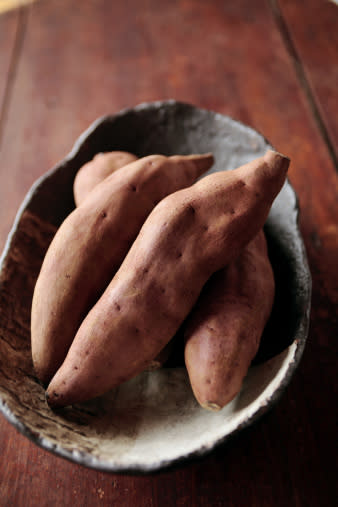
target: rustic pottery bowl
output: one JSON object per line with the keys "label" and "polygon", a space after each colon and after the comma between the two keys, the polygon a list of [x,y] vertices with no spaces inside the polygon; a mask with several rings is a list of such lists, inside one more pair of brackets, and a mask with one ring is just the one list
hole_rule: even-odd
{"label": "rustic pottery bowl", "polygon": [[140,156],[153,153],[174,154],[213,152],[216,161],[212,171],[231,169],[263,154],[270,145],[261,135],[252,129],[226,116],[173,101],[144,104],[98,120],[80,136],[69,155],[59,164],[35,183],[25,199],[18,213],[1,258],[0,270],[0,410],[17,429],[39,446],[67,459],[95,469],[114,472],[152,472],[187,459],[203,455],[253,423],[279,399],[299,364],[307,337],[310,306],[311,280],[302,239],[298,227],[298,207],[295,192],[287,181],[274,203],[266,224],[266,232],[277,285],[276,301],[258,353],[238,396],[220,412],[213,413],[200,408],[194,399],[185,369],[179,361],[160,370],[144,373],[124,384],[117,390],[85,404],[54,412],[46,405],[44,390],[35,377],[31,361],[30,340],[30,311],[33,288],[46,250],[57,228],[74,207],[72,185],[76,171],[99,151],[126,150]]}

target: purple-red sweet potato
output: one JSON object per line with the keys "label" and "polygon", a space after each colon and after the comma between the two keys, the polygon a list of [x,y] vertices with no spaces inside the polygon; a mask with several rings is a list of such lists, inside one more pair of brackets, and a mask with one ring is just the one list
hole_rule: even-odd
{"label": "purple-red sweet potato", "polygon": [[211,167],[213,160],[212,154],[204,155],[172,156],[154,155],[142,158],[127,165],[113,173],[96,186],[82,203],[67,217],[58,230],[47,252],[35,287],[32,304],[31,335],[33,363],[38,376],[44,383],[48,382],[62,363],[70,345],[82,321],[105,289],[120,265],[148,215],[156,204],[167,194],[190,185],[202,174]]}
{"label": "purple-red sweet potato", "polygon": [[117,170],[130,163],[138,159],[136,156],[130,153],[122,151],[113,151],[111,152],[97,153],[94,158],[82,166],[77,173],[74,180],[73,190],[75,203],[78,207],[79,206],[96,185]]}
{"label": "purple-red sweet potato", "polygon": [[71,346],[64,362],[53,378],[46,393],[48,402],[53,407],[69,405],[100,395],[142,371],[169,341],[192,309],[203,287],[212,274],[229,264],[262,228],[274,199],[285,181],[289,160],[276,152],[268,151],[266,155],[235,170],[213,173],[188,188],[169,195],[158,204],[147,219],[121,266],[102,296],[83,321]]}
{"label": "purple-red sweet potato", "polygon": [[194,394],[201,406],[210,410],[219,410],[234,398],[239,392],[252,360],[257,352],[262,334],[271,312],[274,299],[275,284],[263,229],[257,235],[226,268],[214,273],[202,291],[196,305],[185,323],[185,362]]}

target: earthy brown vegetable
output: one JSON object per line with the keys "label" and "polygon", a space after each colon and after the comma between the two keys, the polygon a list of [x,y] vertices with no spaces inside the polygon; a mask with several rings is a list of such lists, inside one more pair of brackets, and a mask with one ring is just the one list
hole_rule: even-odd
{"label": "earthy brown vegetable", "polygon": [[46,394],[49,404],[54,407],[72,404],[100,395],[142,371],[173,336],[195,303],[203,286],[212,274],[229,263],[263,226],[272,203],[285,181],[289,160],[276,152],[268,151],[266,155],[236,170],[214,173],[204,178],[189,188],[176,192],[160,202],[149,216],[120,268],[102,296],[82,323],[63,364],[51,381]]}
{"label": "earthy brown vegetable", "polygon": [[46,254],[34,291],[32,307],[31,332],[33,362],[38,376],[44,382],[48,382],[63,361],[81,322],[102,293],[116,272],[150,211],[167,194],[190,185],[213,164],[212,154],[166,157],[161,155],[148,156],[134,162],[117,171],[96,186],[79,207],[68,216],[57,232]]}
{"label": "earthy brown vegetable", "polygon": [[225,268],[215,273],[204,287],[196,305],[185,323],[185,361],[194,395],[201,406],[210,410],[219,410],[234,398],[240,389],[251,362],[257,352],[262,334],[273,305],[275,285],[273,273],[269,258],[263,230],[245,247],[236,259]]}
{"label": "earthy brown vegetable", "polygon": [[[90,161],[80,168],[75,178],[73,187],[75,204],[79,206],[87,196],[95,187],[100,182],[115,171],[135,160],[138,160],[136,156],[127,152],[117,151],[111,152],[99,153]],[[157,369],[163,366],[170,354],[171,345],[169,342],[154,360],[148,365],[147,370],[150,371]]]}
{"label": "earthy brown vegetable", "polygon": [[73,190],[75,203],[77,206],[81,204],[94,187],[108,176],[117,170],[130,163],[138,159],[136,156],[130,153],[122,151],[114,151],[112,152],[98,153],[94,158],[82,166],[77,173],[74,181]]}

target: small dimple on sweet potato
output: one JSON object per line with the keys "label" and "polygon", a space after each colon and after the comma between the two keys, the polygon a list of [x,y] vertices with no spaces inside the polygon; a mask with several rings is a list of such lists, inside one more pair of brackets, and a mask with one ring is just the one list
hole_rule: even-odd
{"label": "small dimple on sweet potato", "polygon": [[62,363],[70,345],[83,319],[105,289],[120,265],[146,218],[156,203],[169,193],[190,185],[202,174],[210,168],[213,162],[212,154],[167,157],[160,155],[154,155],[142,158],[123,167],[106,178],[94,188],[83,202],[67,217],[58,230],[46,254],[35,288],[33,296],[31,320],[31,338],[33,363],[38,376],[43,382],[47,383]]}
{"label": "small dimple on sweet potato", "polygon": [[268,255],[267,247],[263,230],[261,230],[230,265],[214,274],[203,289],[195,306],[185,323],[185,362],[194,394],[200,405],[208,410],[220,410],[238,394],[251,362],[257,352],[262,334],[271,312],[275,289],[273,272]]}
{"label": "small dimple on sweet potato", "polygon": [[122,151],[113,151],[111,152],[97,153],[94,158],[82,166],[77,173],[75,177],[73,186],[74,200],[76,205],[79,206],[96,185],[112,174],[112,173],[130,163],[137,160],[136,156],[130,153]]}
{"label": "small dimple on sweet potato", "polygon": [[[265,156],[235,170],[213,173],[186,189],[173,193],[161,201],[150,214],[124,260],[120,268],[103,294],[81,324],[64,362],[53,378],[47,390],[49,404],[54,407],[72,404],[100,395],[117,385],[121,380],[127,380],[139,373],[172,338],[194,305],[203,287],[212,274],[230,263],[263,226],[273,201],[285,181],[289,160],[276,152],[268,151]],[[95,374],[99,369],[101,376],[99,381],[95,381]],[[84,352],[90,345],[90,354],[86,357]],[[73,368],[74,363],[79,367],[75,375]],[[177,259],[177,251],[182,252],[182,256]],[[116,311],[116,302],[120,305],[120,311]],[[229,211],[236,207],[236,215]],[[106,314],[110,316],[109,321],[105,321]],[[259,190],[260,198],[255,195]],[[207,229],[201,232],[206,224]]]}

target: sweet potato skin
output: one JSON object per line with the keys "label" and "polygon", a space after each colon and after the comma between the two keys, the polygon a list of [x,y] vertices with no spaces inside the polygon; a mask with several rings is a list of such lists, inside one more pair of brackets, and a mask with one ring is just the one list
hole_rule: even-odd
{"label": "sweet potato skin", "polygon": [[96,185],[117,170],[132,162],[136,161],[137,157],[129,152],[121,151],[114,151],[95,154],[93,159],[82,166],[77,173],[75,177],[73,187],[74,199],[76,206],[79,206]]}
{"label": "sweet potato skin", "polygon": [[257,235],[227,267],[215,273],[204,287],[196,305],[185,323],[185,362],[195,397],[201,406],[210,410],[220,410],[238,394],[251,362],[257,352],[262,334],[272,309],[275,289],[274,277],[268,254],[267,246],[263,229]]}
{"label": "sweet potato skin", "polygon": [[169,157],[155,155],[142,158],[118,170],[95,187],[79,207],[68,216],[57,232],[46,254],[33,294],[31,321],[31,339],[33,363],[37,374],[42,382],[47,383],[62,363],[81,322],[109,283],[121,263],[147,216],[156,204],[167,194],[190,185],[213,164],[213,156],[207,155],[177,156]]}
{"label": "sweet potato skin", "polygon": [[[114,151],[112,152],[98,153],[93,159],[80,168],[75,178],[73,187],[75,204],[79,206],[87,196],[94,188],[98,184],[111,174],[131,162],[137,160],[136,156],[128,152],[120,151]],[[152,361],[148,366],[147,370],[151,371],[162,367],[169,357],[171,348],[171,344],[169,342]]]}
{"label": "sweet potato skin", "polygon": [[207,176],[191,187],[172,194],[160,202],[147,219],[121,266],[104,293],[82,323],[63,364],[51,381],[46,394],[48,402],[53,407],[69,405],[100,395],[142,371],[173,336],[195,303],[203,286],[212,274],[229,263],[263,226],[273,200],[279,191],[285,179],[289,161],[280,155],[268,152],[266,156],[236,170],[216,173]]}

